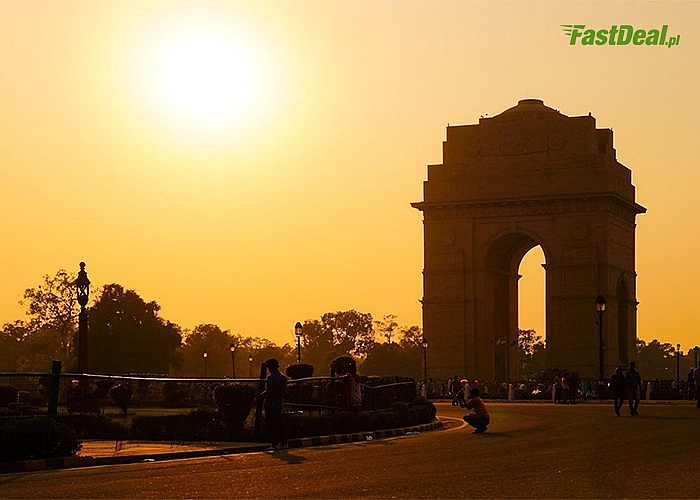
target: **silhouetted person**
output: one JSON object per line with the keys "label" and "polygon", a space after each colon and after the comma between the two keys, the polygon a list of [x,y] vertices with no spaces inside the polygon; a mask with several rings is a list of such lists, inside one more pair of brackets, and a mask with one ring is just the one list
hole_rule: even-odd
{"label": "silhouetted person", "polygon": [[271,441],[271,446],[268,451],[288,448],[286,435],[282,423],[282,411],[287,380],[286,376],[279,371],[279,361],[273,357],[264,362],[270,373],[266,380],[266,386],[264,394],[265,400],[265,415],[268,431]]}
{"label": "silhouetted person", "polygon": [[613,394],[614,406],[614,410],[617,416],[620,416],[620,410],[624,402],[626,394],[626,386],[625,377],[620,366],[617,366],[615,372],[611,377],[609,383],[610,388]]}
{"label": "silhouetted person", "polygon": [[361,378],[357,373],[356,368],[353,363],[345,377],[345,397],[346,403],[349,409],[354,412],[358,412],[362,410],[363,404],[361,384]]}
{"label": "silhouetted person", "polygon": [[578,372],[574,372],[569,375],[568,380],[568,384],[569,402],[574,405],[578,400],[579,384]]}
{"label": "silhouetted person", "polygon": [[642,383],[641,376],[636,370],[636,362],[630,362],[629,367],[629,372],[626,374],[625,379],[629,405],[630,414],[633,416],[639,415],[637,410],[641,399]]}
{"label": "silhouetted person", "polygon": [[691,367],[687,376],[687,399],[694,399],[695,392],[694,387],[695,387],[694,382],[694,373],[695,369],[691,366]]}
{"label": "silhouetted person", "polygon": [[473,410],[474,412],[463,416],[464,421],[475,428],[474,434],[485,433],[490,422],[490,416],[483,402],[480,397],[480,393],[479,389],[475,387],[469,391],[469,398],[465,405],[467,409]]}

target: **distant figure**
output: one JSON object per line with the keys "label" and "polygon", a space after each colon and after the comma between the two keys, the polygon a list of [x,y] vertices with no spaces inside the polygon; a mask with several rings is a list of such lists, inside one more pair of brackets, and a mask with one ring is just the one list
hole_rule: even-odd
{"label": "distant figure", "polygon": [[346,379],[345,386],[345,399],[348,406],[353,412],[359,412],[363,406],[360,378],[356,371],[356,366],[353,364],[350,368],[348,373],[345,375]]}
{"label": "distant figure", "polygon": [[611,377],[609,383],[610,388],[613,394],[614,404],[614,410],[617,416],[620,416],[620,410],[624,402],[626,394],[626,386],[625,377],[620,366],[617,366],[615,372]]}
{"label": "distant figure", "polygon": [[564,404],[568,403],[569,397],[569,382],[565,372],[561,378],[561,399]]}
{"label": "distant figure", "polygon": [[637,416],[638,412],[637,410],[641,399],[642,383],[641,376],[636,370],[636,362],[629,362],[629,371],[625,377],[626,386],[629,404],[629,408],[631,416]]}
{"label": "distant figure", "polygon": [[569,375],[568,379],[568,383],[569,403],[573,404],[577,403],[578,399],[579,387],[579,380],[577,372],[574,372]]}
{"label": "distant figure", "polygon": [[454,384],[455,392],[454,392],[452,404],[456,406],[458,405],[462,408],[466,407],[465,392],[465,388],[468,388],[469,383],[467,379],[463,379],[459,380],[455,375]]}
{"label": "distant figure", "polygon": [[286,435],[282,423],[282,411],[287,380],[286,376],[279,371],[279,361],[273,357],[264,362],[270,373],[266,380],[266,386],[264,394],[265,399],[264,404],[268,432],[271,440],[271,446],[267,451],[275,451],[279,449],[287,449],[288,447]]}
{"label": "distant figure", "polygon": [[490,416],[483,402],[480,397],[480,393],[479,389],[475,387],[469,391],[469,399],[466,403],[466,408],[474,412],[463,416],[464,421],[473,427],[475,427],[475,434],[485,433],[490,422]]}
{"label": "distant figure", "polygon": [[695,391],[696,403],[696,407],[700,409],[700,364],[699,364],[694,371],[694,379]]}
{"label": "distant figure", "polygon": [[694,387],[695,387],[694,380],[694,373],[695,369],[691,366],[688,373],[687,378],[687,399],[694,399],[695,392]]}

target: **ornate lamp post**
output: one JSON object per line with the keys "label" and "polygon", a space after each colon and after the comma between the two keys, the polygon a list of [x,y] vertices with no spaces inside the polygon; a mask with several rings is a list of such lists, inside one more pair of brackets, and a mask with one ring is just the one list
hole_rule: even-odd
{"label": "ornate lamp post", "polygon": [[[87,338],[88,322],[88,317],[86,309],[89,297],[89,289],[90,283],[85,268],[85,262],[79,262],[80,270],[74,284],[75,284],[77,292],[77,300],[81,309],[79,314],[78,337],[78,372],[85,374],[88,370],[88,342]],[[80,377],[80,389],[86,392],[89,388],[89,383],[87,377]]]}
{"label": "ornate lamp post", "polygon": [[232,378],[236,378],[235,357],[235,355],[236,347],[234,343],[231,343],[229,347],[231,355],[232,365]]}
{"label": "ornate lamp post", "polygon": [[427,339],[423,338],[422,342],[424,367],[424,383],[427,384],[427,350],[429,345]]}
{"label": "ornate lamp post", "polygon": [[297,363],[301,363],[301,347],[300,342],[303,331],[303,327],[301,323],[297,322],[295,325],[295,334],[297,338]]}
{"label": "ornate lamp post", "polygon": [[677,388],[680,380],[680,356],[681,354],[680,349],[681,345],[678,343],[676,347],[676,364],[677,366],[676,383]]}
{"label": "ornate lamp post", "polygon": [[599,333],[599,380],[601,381],[605,379],[604,356],[605,347],[603,337],[603,317],[606,307],[606,301],[604,296],[600,295],[595,299],[595,310],[597,314]]}
{"label": "ornate lamp post", "polygon": [[207,362],[208,354],[205,350],[202,354],[204,365],[204,378],[207,378]]}
{"label": "ornate lamp post", "polygon": [[251,353],[248,357],[249,365],[249,378],[253,378],[253,356]]}

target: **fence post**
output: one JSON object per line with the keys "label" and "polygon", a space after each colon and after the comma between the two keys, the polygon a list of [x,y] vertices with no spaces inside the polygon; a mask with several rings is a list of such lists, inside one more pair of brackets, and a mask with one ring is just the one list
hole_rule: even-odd
{"label": "fence post", "polygon": [[48,415],[54,416],[57,415],[58,402],[60,385],[61,361],[59,360],[53,360],[52,362],[50,383],[49,392]]}
{"label": "fence post", "polygon": [[267,369],[266,365],[263,362],[261,365],[259,379],[258,392],[256,400],[256,410],[254,422],[254,435],[257,439],[260,435],[261,418],[263,402],[264,398],[263,393],[265,390],[266,375]]}

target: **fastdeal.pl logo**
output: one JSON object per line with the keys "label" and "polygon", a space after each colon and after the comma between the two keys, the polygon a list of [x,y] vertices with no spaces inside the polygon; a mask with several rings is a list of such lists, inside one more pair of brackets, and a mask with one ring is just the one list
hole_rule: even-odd
{"label": "fastdeal.pl logo", "polygon": [[680,35],[672,36],[667,38],[668,25],[663,25],[661,29],[657,29],[645,30],[641,29],[635,30],[633,26],[629,25],[613,25],[608,29],[602,29],[598,30],[590,29],[586,29],[586,25],[568,25],[562,24],[563,32],[570,38],[570,45],[576,45],[579,40],[581,45],[616,45],[623,46],[632,43],[633,45],[666,46],[670,48],[679,44],[680,40]]}

